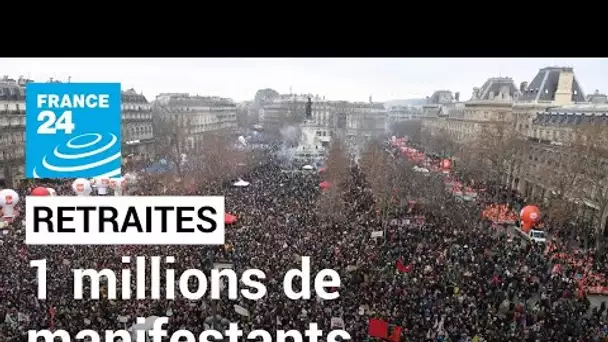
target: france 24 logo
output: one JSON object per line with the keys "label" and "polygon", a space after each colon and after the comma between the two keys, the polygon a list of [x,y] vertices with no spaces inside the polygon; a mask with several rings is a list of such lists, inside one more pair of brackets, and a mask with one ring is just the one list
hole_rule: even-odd
{"label": "france 24 logo", "polygon": [[27,83],[26,91],[26,178],[90,178],[103,176],[109,178],[121,176],[121,92],[119,83]]}

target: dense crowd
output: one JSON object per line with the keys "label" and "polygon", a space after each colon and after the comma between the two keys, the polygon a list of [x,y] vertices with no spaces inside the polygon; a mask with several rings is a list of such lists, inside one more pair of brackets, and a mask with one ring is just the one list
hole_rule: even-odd
{"label": "dense crowd", "polygon": [[[188,329],[198,333],[210,325],[220,326],[236,321],[244,331],[290,329],[305,330],[310,322],[317,322],[321,330],[329,332],[332,318],[341,318],[353,341],[373,340],[368,335],[369,318],[378,318],[402,328],[401,341],[604,341],[607,325],[604,306],[591,311],[589,300],[578,290],[575,273],[568,268],[552,275],[553,261],[545,256],[543,246],[524,243],[511,235],[505,227],[490,227],[482,222],[480,205],[447,200],[438,212],[426,212],[424,221],[394,217],[383,221],[375,214],[373,199],[367,188],[365,177],[357,167],[350,168],[342,200],[358,206],[345,206],[347,220],[338,225],[317,212],[317,202],[324,193],[319,187],[320,177],[316,172],[286,172],[272,161],[252,169],[242,176],[252,184],[245,188],[237,188],[228,183],[222,185],[200,184],[193,188],[173,186],[142,177],[132,192],[139,194],[193,194],[226,196],[226,210],[238,216],[237,224],[227,226],[226,246],[25,246],[21,219],[15,220],[2,238],[0,261],[0,341],[25,342],[28,329],[64,329],[73,334],[82,329],[115,330],[131,325],[136,317],[169,316],[169,330]],[[174,300],[75,301],[72,296],[71,268],[122,269],[122,255],[176,256],[176,275],[189,268],[208,270],[218,261],[232,263],[237,273],[249,268],[258,268],[266,272],[268,293],[261,301],[200,300],[194,303],[182,298]],[[335,269],[341,276],[340,298],[329,301],[316,299],[296,301],[288,300],[283,293],[281,280],[287,270],[300,267],[301,256],[311,256],[313,273],[324,268]],[[48,259],[48,300],[36,300],[35,272],[29,265],[29,260]],[[70,186],[53,184],[59,195],[71,195]],[[235,312],[234,303],[251,312],[250,319]],[[23,199],[31,187],[24,185],[17,189]],[[384,237],[371,238],[374,231],[384,231]],[[459,219],[464,212],[479,220]],[[118,322],[120,317],[128,317],[125,323]]]}

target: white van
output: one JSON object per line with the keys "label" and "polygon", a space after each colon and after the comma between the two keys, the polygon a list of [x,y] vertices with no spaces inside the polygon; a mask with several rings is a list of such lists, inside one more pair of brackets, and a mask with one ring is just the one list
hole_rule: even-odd
{"label": "white van", "polygon": [[527,234],[529,239],[535,242],[540,243],[546,243],[547,239],[546,237],[546,233],[542,230],[535,230],[533,229]]}
{"label": "white van", "polygon": [[515,228],[522,236],[531,241],[533,241],[537,243],[546,243],[547,239],[547,237],[545,232],[546,231],[533,229],[529,231],[531,232],[525,233],[527,232],[522,231],[520,227],[515,227]]}

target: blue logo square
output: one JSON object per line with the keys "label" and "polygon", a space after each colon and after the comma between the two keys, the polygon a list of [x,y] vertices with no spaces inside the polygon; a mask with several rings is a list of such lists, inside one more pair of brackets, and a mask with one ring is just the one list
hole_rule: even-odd
{"label": "blue logo square", "polygon": [[111,178],[121,176],[121,88],[119,83],[27,83],[26,88],[26,178],[90,178],[102,176]]}

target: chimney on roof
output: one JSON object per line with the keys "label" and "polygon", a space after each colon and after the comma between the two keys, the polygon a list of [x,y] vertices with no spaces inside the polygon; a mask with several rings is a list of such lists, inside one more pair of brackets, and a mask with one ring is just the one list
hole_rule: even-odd
{"label": "chimney on roof", "polygon": [[559,73],[559,78],[554,100],[555,104],[560,105],[566,105],[572,103],[572,93],[573,89],[574,73],[572,68],[563,68]]}
{"label": "chimney on roof", "polygon": [[455,92],[454,97],[456,102],[459,102],[460,94],[460,92]]}
{"label": "chimney on roof", "polygon": [[519,89],[521,93],[524,93],[528,86],[528,82],[524,82],[526,81],[520,83],[520,89]]}

